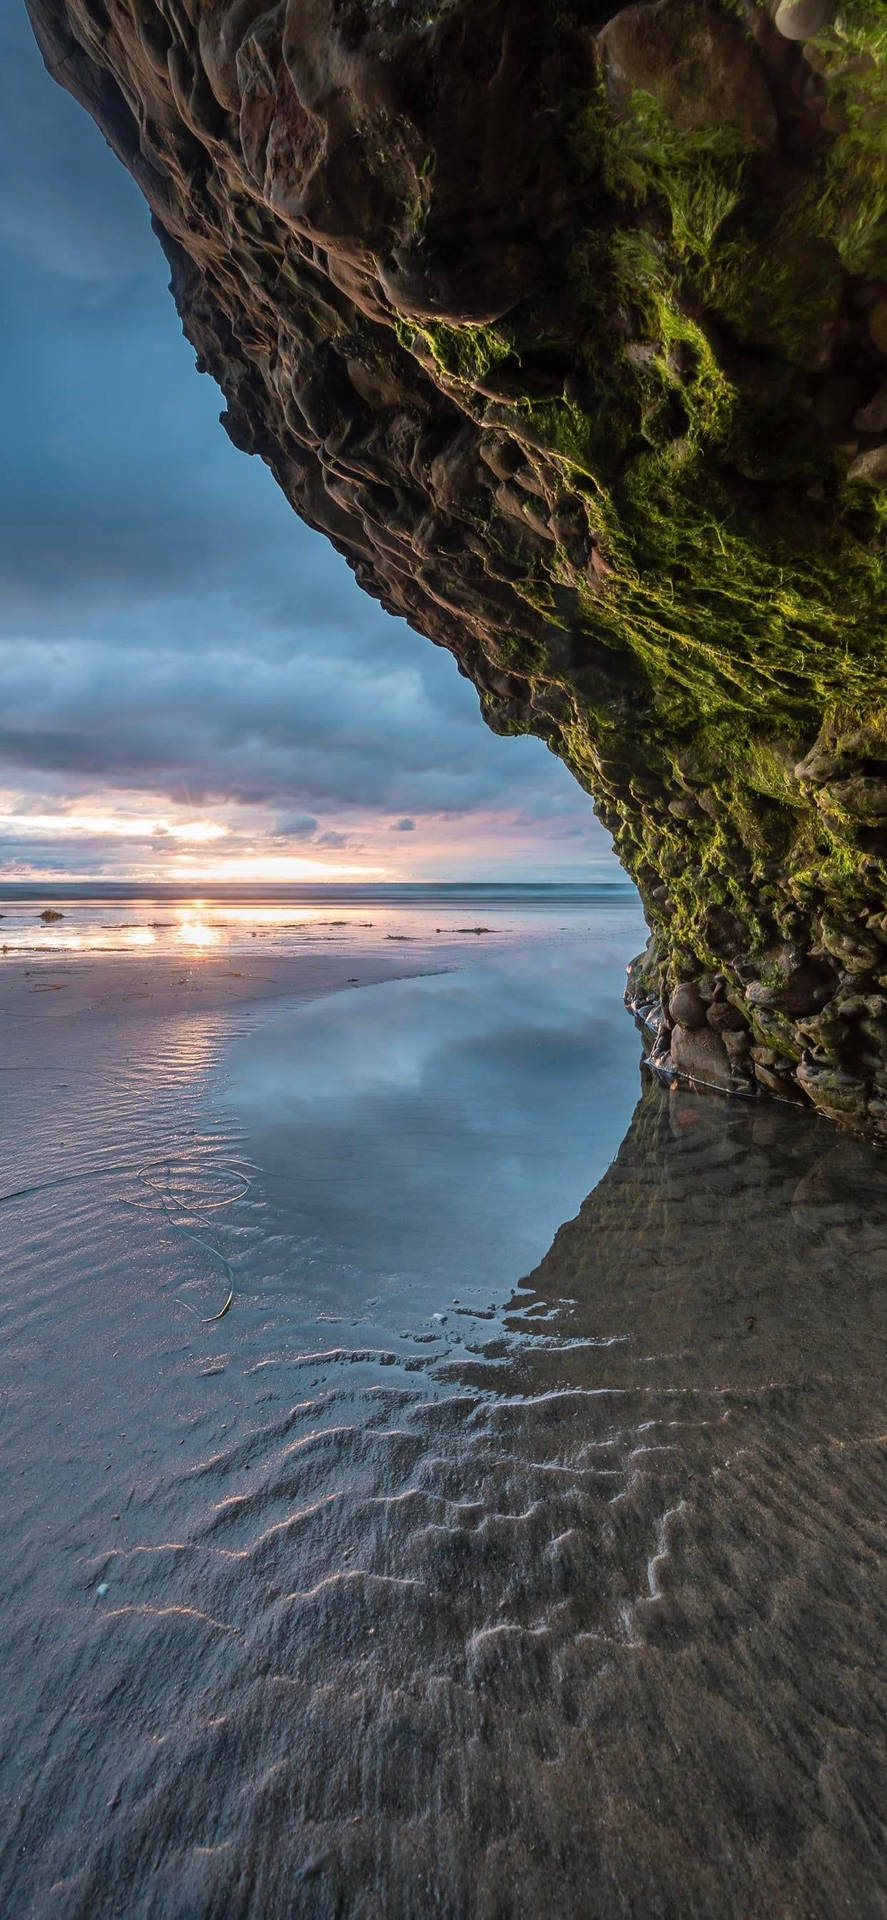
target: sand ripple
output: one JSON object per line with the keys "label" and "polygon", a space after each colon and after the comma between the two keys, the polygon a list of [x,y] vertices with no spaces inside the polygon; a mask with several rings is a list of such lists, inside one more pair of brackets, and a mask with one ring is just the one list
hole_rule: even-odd
{"label": "sand ripple", "polygon": [[[281,1312],[281,1275],[311,1272],[318,1246],[268,1204],[250,1141],[206,1101],[215,1031],[197,1021],[187,1065],[178,1040],[120,1073],[101,1160],[95,1111],[66,1145],[45,1114],[39,1179],[4,1209],[7,1261],[0,1314],[5,1392],[4,1636],[11,1659],[3,1706],[1,1911],[42,1916],[301,1916],[409,1920],[423,1913],[491,1920],[515,1916],[871,1916],[882,1912],[884,1457],[883,1320],[887,1203],[883,1160],[799,1114],[755,1114],[649,1089],[615,1165],[526,1282],[494,1303],[465,1283],[427,1342],[391,1323],[383,1296],[372,1325],[330,1330],[304,1302]],[[170,1231],[140,1173],[148,1165],[190,1211],[224,1198],[220,1243],[239,1287],[237,1316],[199,1331],[175,1304],[212,1290],[201,1247]]]}

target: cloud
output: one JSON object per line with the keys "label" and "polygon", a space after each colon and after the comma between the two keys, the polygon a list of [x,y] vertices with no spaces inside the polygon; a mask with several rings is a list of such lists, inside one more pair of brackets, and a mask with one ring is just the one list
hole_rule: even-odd
{"label": "cloud", "polygon": [[[342,558],[294,516],[262,463],[235,452],[217,422],[222,398],[210,379],[198,376],[166,288],[167,270],[139,195],[86,115],[46,76],[23,13],[7,9],[0,24],[0,46],[9,103],[0,134],[0,229],[5,258],[0,307],[7,384],[0,508],[0,776],[19,810],[51,812],[80,805],[145,805],[156,822],[180,810],[212,809],[240,846],[252,832],[281,851],[370,844],[377,833],[404,835],[403,859],[417,875],[451,846],[461,863],[531,855],[546,872],[549,845],[578,870],[610,856],[586,798],[539,741],[497,739],[480,721],[476,694],[445,651],[429,645],[360,592]],[[121,855],[111,834],[88,855],[117,867]],[[55,852],[62,863],[85,858],[72,841]],[[7,861],[30,857],[20,833]]]}
{"label": "cloud", "polygon": [[290,838],[294,836],[305,838],[311,838],[317,830],[318,823],[315,817],[309,814],[285,813],[277,816],[272,830],[274,838]]}

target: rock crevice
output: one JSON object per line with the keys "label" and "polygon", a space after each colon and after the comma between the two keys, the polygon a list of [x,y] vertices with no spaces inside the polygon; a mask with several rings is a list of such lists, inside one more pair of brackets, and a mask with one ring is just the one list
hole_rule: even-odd
{"label": "rock crevice", "polygon": [[225,425],[236,445],[265,459],[299,515],[333,540],[363,588],[455,656],[495,730],[541,735],[587,789],[645,903],[652,937],[628,984],[661,1070],[743,1090],[779,1092],[870,1133],[887,1133],[887,702],[885,694],[887,467],[887,74],[878,0],[655,0],[625,8],[575,0],[292,0],[28,0],[48,67],[92,114],[148,199],[186,334],[226,395]]}

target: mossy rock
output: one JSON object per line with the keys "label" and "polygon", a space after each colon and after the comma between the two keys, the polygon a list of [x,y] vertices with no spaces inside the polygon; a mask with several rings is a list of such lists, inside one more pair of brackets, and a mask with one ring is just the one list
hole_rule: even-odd
{"label": "mossy rock", "polygon": [[[48,65],[94,115],[149,199],[185,330],[227,397],[226,426],[237,444],[265,459],[299,514],[330,537],[365,589],[457,657],[495,730],[542,736],[589,792],[644,900],[653,940],[630,990],[646,1007],[678,982],[716,973],[727,1001],[754,1026],[747,990],[783,950],[794,967],[833,965],[835,993],[878,994],[887,970],[884,790],[887,779],[887,14],[882,0],[813,7],[800,40],[800,0],[656,0],[623,9],[594,0],[461,0],[305,9],[284,43],[279,15],[224,0],[208,10],[104,0],[100,20],[90,0],[29,0]],[[884,1131],[881,1042],[844,1016],[805,1036],[802,1015],[778,1006],[778,1081],[856,1126]]]}

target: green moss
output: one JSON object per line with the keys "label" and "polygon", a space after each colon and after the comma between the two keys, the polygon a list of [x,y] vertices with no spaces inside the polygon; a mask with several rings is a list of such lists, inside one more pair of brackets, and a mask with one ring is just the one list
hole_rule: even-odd
{"label": "green moss", "polygon": [[[571,692],[571,718],[548,723],[527,703],[526,726],[538,727],[593,794],[627,867],[641,881],[671,964],[722,966],[729,945],[760,953],[789,935],[799,913],[809,928],[829,898],[851,915],[869,908],[878,883],[854,821],[839,802],[821,807],[794,768],[816,737],[870,725],[887,677],[887,492],[848,485],[840,448],[830,453],[814,420],[812,395],[843,307],[846,270],[887,278],[887,5],[848,0],[816,52],[841,129],[813,147],[807,165],[772,194],[763,164],[734,127],[678,129],[650,96],[636,92],[614,115],[600,90],[580,104],[569,139],[588,186],[588,224],[568,253],[570,332],[560,341],[541,297],[538,348],[546,370],[562,355],[565,390],[493,400],[477,390],[507,361],[510,384],[533,359],[532,303],[499,328],[398,323],[402,343],[431,358],[446,388],[480,427],[505,431],[547,469],[550,482],[584,512],[588,538],[611,570],[583,568],[562,544],[529,566],[515,590],[547,623],[537,649],[521,641],[515,660],[538,688],[556,682]],[[555,586],[570,589],[576,613],[567,649],[560,643]],[[506,731],[521,728],[507,706]]]}
{"label": "green moss", "polygon": [[887,11],[882,0],[845,0],[831,29],[817,38],[814,54],[816,65],[827,81],[834,115],[841,128],[831,150],[819,207],[824,229],[833,239],[845,266],[853,273],[881,277],[887,272],[887,38]]}
{"label": "green moss", "polygon": [[665,203],[670,219],[672,241],[681,257],[708,259],[718,234],[741,200],[749,158],[738,130],[730,126],[686,130],[677,128],[650,94],[635,92],[617,120],[609,113],[601,93],[585,107],[573,137],[587,164],[599,165],[605,187],[616,199],[640,206],[653,197]]}
{"label": "green moss", "polygon": [[469,386],[484,378],[497,364],[513,355],[513,345],[505,332],[490,325],[452,325],[444,322],[430,321],[417,322],[399,318],[396,323],[397,336],[402,346],[411,352],[424,349],[445,376]]}

